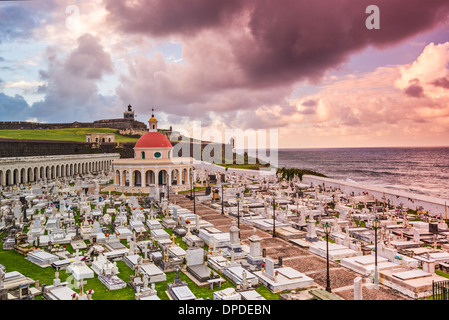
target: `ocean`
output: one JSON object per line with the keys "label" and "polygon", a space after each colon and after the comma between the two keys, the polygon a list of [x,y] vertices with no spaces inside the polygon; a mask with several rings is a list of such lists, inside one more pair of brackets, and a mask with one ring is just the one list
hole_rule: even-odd
{"label": "ocean", "polygon": [[329,178],[360,183],[366,185],[382,187],[445,199],[449,199],[449,147],[405,147],[401,148],[345,148],[323,149],[278,149],[278,167],[308,169],[325,174]]}

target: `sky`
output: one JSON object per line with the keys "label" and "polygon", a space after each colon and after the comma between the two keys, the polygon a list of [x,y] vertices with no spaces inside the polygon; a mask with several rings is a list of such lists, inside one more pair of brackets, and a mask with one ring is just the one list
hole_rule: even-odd
{"label": "sky", "polygon": [[[190,131],[194,122],[200,122],[206,140],[220,140],[211,133],[232,130],[276,132],[278,148],[381,147],[410,146],[449,146],[449,0],[226,0],[32,0],[28,1],[0,1],[0,121],[66,122],[121,118],[127,106],[131,104],[136,113],[136,120],[147,123],[153,107],[160,127]],[[365,23],[375,16],[365,10],[373,4],[379,9],[378,29],[368,29]]]}

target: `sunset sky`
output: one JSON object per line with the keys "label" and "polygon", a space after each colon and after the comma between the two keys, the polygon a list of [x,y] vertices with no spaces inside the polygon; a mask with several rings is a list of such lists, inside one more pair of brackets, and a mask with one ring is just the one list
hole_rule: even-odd
{"label": "sunset sky", "polygon": [[[200,121],[204,128],[278,129],[280,148],[424,146],[449,146],[449,0],[439,0],[146,0],[119,1],[115,0],[37,0],[33,1],[0,1],[0,121],[66,122],[121,118],[128,103],[134,107],[138,120],[146,123],[155,107],[160,127],[189,128],[192,121]],[[368,30],[364,24],[369,15],[365,11],[368,5],[377,5],[380,10],[380,29]]]}

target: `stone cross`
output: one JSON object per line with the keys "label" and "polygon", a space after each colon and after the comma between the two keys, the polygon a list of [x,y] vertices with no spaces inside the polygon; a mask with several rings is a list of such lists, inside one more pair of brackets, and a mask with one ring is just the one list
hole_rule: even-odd
{"label": "stone cross", "polygon": [[73,262],[78,263],[80,262],[80,253],[78,249],[77,249],[75,253],[75,261]]}
{"label": "stone cross", "polygon": [[88,283],[85,281],[83,280],[85,279],[81,279],[79,283],[80,287],[80,293],[79,295],[80,297],[83,296],[84,292],[84,285]]}
{"label": "stone cross", "polygon": [[176,238],[175,234],[172,234],[171,238],[172,240],[172,246],[176,246],[175,240]]}
{"label": "stone cross", "polygon": [[145,260],[148,259],[148,246],[149,245],[145,244],[143,250],[142,250],[144,254],[144,258]]}

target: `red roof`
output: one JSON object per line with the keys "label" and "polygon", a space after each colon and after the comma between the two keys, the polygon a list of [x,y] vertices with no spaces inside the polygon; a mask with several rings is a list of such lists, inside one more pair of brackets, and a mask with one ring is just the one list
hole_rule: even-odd
{"label": "red roof", "polygon": [[134,147],[134,149],[139,148],[172,148],[172,145],[165,135],[162,134],[158,132],[148,132],[140,138],[137,142]]}

